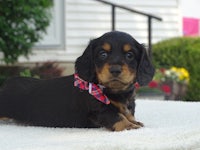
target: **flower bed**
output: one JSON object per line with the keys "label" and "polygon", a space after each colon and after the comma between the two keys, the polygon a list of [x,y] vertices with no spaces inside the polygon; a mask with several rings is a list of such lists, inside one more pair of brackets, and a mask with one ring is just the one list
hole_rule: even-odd
{"label": "flower bed", "polygon": [[143,88],[138,91],[146,91],[154,93],[158,93],[158,94],[162,93],[165,95],[165,99],[167,100],[171,99],[176,100],[182,100],[185,95],[186,95],[188,84],[190,79],[189,72],[184,68],[171,67],[170,69],[161,68],[156,70],[156,72],[153,80],[149,83],[148,87]]}

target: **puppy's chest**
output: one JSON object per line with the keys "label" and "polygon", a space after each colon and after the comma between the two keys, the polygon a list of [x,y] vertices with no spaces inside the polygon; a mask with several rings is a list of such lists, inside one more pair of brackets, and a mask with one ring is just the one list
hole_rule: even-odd
{"label": "puppy's chest", "polygon": [[125,114],[130,114],[130,109],[129,107],[131,103],[135,101],[135,94],[134,89],[133,91],[125,92],[126,93],[115,94],[107,93],[107,95],[111,103],[111,105],[115,107],[120,113]]}
{"label": "puppy's chest", "polygon": [[134,94],[135,96],[134,91],[130,91],[121,93],[114,93],[106,92],[105,90],[105,95],[112,101],[118,102],[124,104],[126,104],[130,101],[134,100]]}

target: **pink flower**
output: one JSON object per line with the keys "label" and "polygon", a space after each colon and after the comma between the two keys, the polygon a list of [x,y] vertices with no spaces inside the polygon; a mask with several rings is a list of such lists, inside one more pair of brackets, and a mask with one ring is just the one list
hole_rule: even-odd
{"label": "pink flower", "polygon": [[151,88],[157,88],[158,87],[158,83],[155,81],[151,81],[148,86]]}
{"label": "pink flower", "polygon": [[139,83],[137,81],[134,85],[136,89],[139,89],[140,87]]}

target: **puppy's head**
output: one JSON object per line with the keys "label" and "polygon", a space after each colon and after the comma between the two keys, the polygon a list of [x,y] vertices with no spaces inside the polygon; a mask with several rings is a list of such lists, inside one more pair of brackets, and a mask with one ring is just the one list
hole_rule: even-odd
{"label": "puppy's head", "polygon": [[123,32],[113,31],[115,32],[110,32],[106,33],[100,37],[91,41],[86,49],[83,54],[83,55],[78,58],[75,65],[76,70],[80,77],[89,82],[93,82],[97,84],[101,84],[107,88],[114,92],[125,90],[132,84],[137,82],[141,85],[145,85],[150,82],[154,74],[154,69],[147,55],[146,50],[142,45],[138,43],[135,39],[128,34]]}

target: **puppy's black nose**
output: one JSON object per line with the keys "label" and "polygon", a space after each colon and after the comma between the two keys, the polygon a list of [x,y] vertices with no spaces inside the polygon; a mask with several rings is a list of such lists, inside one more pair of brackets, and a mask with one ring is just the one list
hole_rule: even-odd
{"label": "puppy's black nose", "polygon": [[122,71],[122,67],[119,65],[115,65],[111,66],[109,70],[112,75],[116,77],[119,76],[119,75]]}

